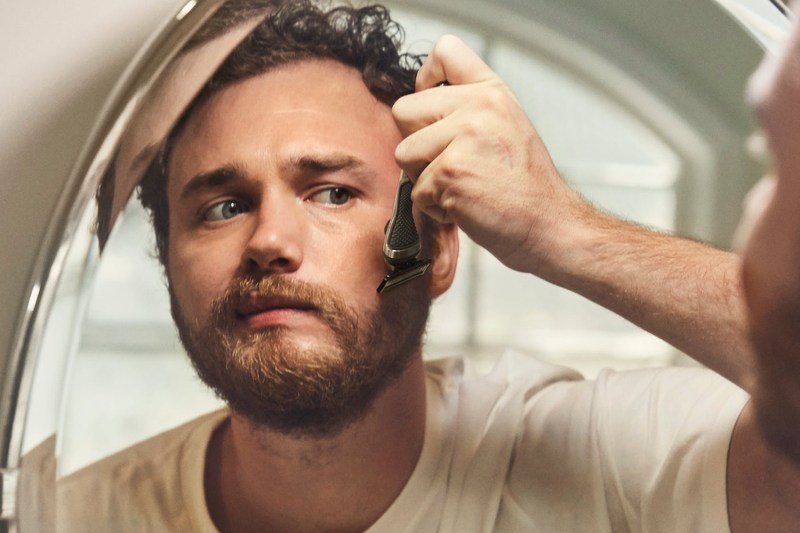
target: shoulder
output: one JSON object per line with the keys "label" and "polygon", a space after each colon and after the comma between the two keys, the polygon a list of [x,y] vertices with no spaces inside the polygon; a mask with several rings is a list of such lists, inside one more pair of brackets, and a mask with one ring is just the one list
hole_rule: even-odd
{"label": "shoulder", "polygon": [[652,461],[669,453],[680,439],[699,445],[713,440],[728,443],[733,425],[748,399],[747,393],[708,369],[691,367],[672,367],[621,372],[603,371],[593,380],[554,383],[531,400],[526,410],[523,443],[540,454],[544,448],[561,455],[575,449],[577,457],[590,457],[580,447],[590,448],[605,457],[612,453],[620,455],[633,454],[646,445],[651,446],[646,454],[628,455],[625,464],[632,465],[635,457]]}
{"label": "shoulder", "polygon": [[163,463],[177,457],[186,445],[200,435],[209,437],[214,428],[225,418],[227,412],[220,410],[199,417],[174,428],[131,446],[71,474],[60,481],[60,485],[76,485],[88,482],[96,483],[103,479],[125,477],[131,475],[138,470],[157,463]]}
{"label": "shoulder", "polygon": [[[139,443],[84,468],[57,481],[57,510],[59,521],[73,524],[92,525],[94,531],[111,531],[115,525],[124,523],[132,530],[150,530],[161,527],[160,516],[171,523],[191,520],[185,513],[187,500],[202,498],[203,469],[207,445],[213,431],[227,419],[227,411],[221,410],[205,415]],[[147,523],[136,523],[144,519]]]}
{"label": "shoulder", "polygon": [[[733,427],[748,398],[744,391],[707,369],[674,367],[623,372],[604,371],[594,380],[553,384],[528,404],[509,482],[509,492],[518,505],[534,517],[545,508],[560,511],[556,515],[575,521],[575,527],[601,517],[616,530],[642,523],[659,524],[654,531],[696,531],[717,530],[726,523],[725,465]],[[701,509],[690,500],[695,494],[704,494],[707,504]],[[678,498],[685,512],[678,516],[668,511]],[[563,506],[565,501],[580,502],[581,514],[572,506]]]}
{"label": "shoulder", "polygon": [[[667,367],[663,368],[649,368],[620,372],[603,369],[595,379],[567,383],[561,382],[548,389],[539,399],[545,407],[554,407],[560,405],[569,406],[570,410],[578,408],[612,422],[616,412],[627,418],[636,412],[645,416],[649,413],[675,414],[679,411],[702,413],[705,406],[713,403],[735,405],[740,409],[748,397],[741,389],[721,376],[707,369],[698,367]],[[603,406],[611,406],[611,410],[604,410]]]}
{"label": "shoulder", "polygon": [[[513,463],[514,448],[520,434],[527,403],[556,383],[580,380],[581,376],[573,370],[539,361],[522,353],[508,351],[504,353],[487,372],[479,371],[468,358],[448,358],[426,361],[426,376],[427,423],[423,456],[416,472],[415,492],[432,502],[441,497],[444,509],[459,509],[452,517],[452,531],[473,530],[477,524],[494,522],[501,504],[509,468]],[[430,485],[421,489],[419,479],[427,479]]]}
{"label": "shoulder", "polygon": [[426,366],[429,409],[441,409],[443,422],[448,432],[456,434],[459,442],[464,443],[491,433],[496,436],[503,435],[504,442],[511,443],[520,432],[527,406],[538,396],[556,384],[582,381],[582,376],[573,370],[541,361],[520,352],[505,351],[488,372],[479,372],[469,359],[460,357],[427,361]]}
{"label": "shoulder", "polygon": [[523,390],[529,394],[534,391],[540,391],[555,383],[579,381],[583,379],[579,373],[572,369],[540,360],[528,354],[513,350],[505,350],[488,372],[479,372],[470,359],[462,357],[453,357],[426,361],[426,373],[429,381],[446,391],[463,387],[493,389],[505,393],[517,392]]}

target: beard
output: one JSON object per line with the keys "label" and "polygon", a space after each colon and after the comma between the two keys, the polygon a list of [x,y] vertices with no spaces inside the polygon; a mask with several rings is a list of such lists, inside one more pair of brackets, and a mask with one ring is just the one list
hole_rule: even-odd
{"label": "beard", "polygon": [[[348,307],[340,296],[329,288],[276,275],[261,278],[245,277],[235,279],[223,295],[214,300],[208,323],[186,321],[176,296],[170,287],[171,309],[182,342],[199,376],[234,412],[249,421],[253,426],[296,437],[326,438],[334,435],[366,415],[376,398],[404,372],[420,349],[431,301],[424,283],[409,284],[381,297],[377,309],[361,314]],[[314,344],[293,341],[291,329],[284,325],[276,325],[249,331],[235,309],[247,295],[262,295],[289,299],[311,309],[332,333]]]}

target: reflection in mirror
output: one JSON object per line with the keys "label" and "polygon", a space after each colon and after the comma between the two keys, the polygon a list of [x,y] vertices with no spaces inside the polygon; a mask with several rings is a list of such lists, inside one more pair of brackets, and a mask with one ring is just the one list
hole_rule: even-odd
{"label": "reflection in mirror", "polygon": [[[99,249],[104,247],[119,212],[159,143],[173,122],[214,69],[274,3],[267,0],[247,0],[217,9],[221,1],[207,0],[201,3],[189,1],[154,37],[112,97],[97,130],[75,172],[77,198],[65,225],[66,235],[47,275],[47,281],[34,290],[30,304],[44,309],[32,324],[32,332],[28,333],[29,363],[25,368],[21,389],[30,393],[21,395],[16,408],[25,422],[13,425],[12,448],[18,442],[22,455],[19,472],[12,470],[3,478],[3,519],[9,519],[7,531],[55,531],[54,480],[64,467],[54,459],[65,449],[63,434],[57,440],[53,431],[63,423],[65,377],[79,366],[69,358],[81,342],[79,326],[88,302],[88,289],[95,276]],[[90,198],[86,193],[97,182],[96,203],[82,203]],[[173,47],[183,42],[182,52]],[[12,475],[18,489],[11,486]],[[68,467],[71,455],[66,453]],[[117,134],[124,127],[123,136]]]}
{"label": "reflection in mirror", "polygon": [[[59,495],[59,530],[66,531],[95,512],[113,524],[149,530],[193,530],[234,524],[242,503],[226,502],[219,488],[233,481],[214,467],[236,461],[235,453],[262,453],[247,440],[248,428],[266,443],[296,448],[297,421],[282,419],[284,436],[258,432],[242,417],[229,419],[218,400],[198,381],[175,334],[161,267],[152,256],[154,251],[184,269],[172,275],[174,305],[180,299],[188,309],[209,307],[220,268],[243,255],[249,268],[293,273],[296,250],[264,250],[276,236],[265,229],[259,250],[249,244],[240,255],[214,246],[213,233],[190,225],[180,232],[182,201],[198,196],[200,205],[182,208],[219,227],[265,203],[266,192],[254,192],[253,164],[264,163],[272,143],[291,142],[299,132],[327,131],[326,108],[313,106],[346,87],[352,96],[359,94],[337,69],[316,71],[317,77],[298,81],[282,69],[264,77],[230,67],[207,86],[206,76],[257,23],[264,3],[228,2],[215,20],[232,20],[200,34],[187,46],[130,123],[98,189],[97,235],[104,258],[97,271],[79,270],[96,280],[78,353],[72,362],[59,435],[58,476],[66,480]],[[462,16],[463,26],[411,2],[395,10],[415,43],[433,42],[443,30],[461,35],[515,89],[526,112],[533,117],[562,175],[587,198],[620,216],[663,229],[721,241],[733,228],[685,223],[686,197],[701,191],[710,203],[717,174],[737,165],[742,187],[760,172],[757,165],[736,154],[717,169],[719,154],[745,138],[752,124],[727,118],[718,108],[704,111],[701,125],[686,115],[707,97],[700,91],[684,97],[684,109],[635,74],[621,75],[595,52],[560,37],[547,44],[515,38]],[[462,234],[461,269],[449,292],[434,305],[425,350],[438,355],[461,352],[485,370],[493,367],[502,344],[580,368],[589,377],[604,367],[626,368],[670,364],[681,358],[674,348],[576,296],[509,270]],[[301,153],[293,184],[312,183],[307,201],[348,205],[391,194],[362,184],[364,171],[351,173],[354,159]],[[178,190],[156,190],[148,205],[169,201],[171,218],[184,241],[154,243],[148,215],[130,195],[144,174],[181,182]],[[402,410],[380,406],[387,418],[413,421],[385,447],[413,442],[412,454],[396,454],[397,479],[417,481],[416,457],[431,458],[431,444],[420,440],[419,408],[402,395]],[[218,306],[239,317],[267,305],[323,308],[312,292],[293,292],[289,286],[270,286],[281,295],[281,302],[249,301],[247,284],[234,308]],[[345,289],[352,264],[369,263],[366,245],[359,241],[345,263],[334,254],[316,261],[338,271]],[[338,229],[329,212],[320,210],[316,220],[326,220],[329,241],[315,240],[319,248],[350,243],[357,231],[377,224]],[[342,122],[336,136],[368,145],[386,132],[373,124]],[[258,158],[243,164],[219,156],[251,144],[263,141]],[[289,233],[302,225],[294,211],[265,211],[264,217],[275,216],[280,230]],[[214,335],[203,336],[201,314],[182,317],[184,328],[195,327],[195,344],[214,344]],[[399,493],[383,494],[391,483],[382,478],[361,484],[390,503]],[[172,131],[175,120],[202,85],[205,99]],[[185,497],[150,490],[152,480],[139,478],[145,471]],[[381,520],[410,511],[402,493]],[[581,55],[560,65],[553,42]],[[367,98],[343,115],[361,118],[374,102]],[[250,412],[236,390],[221,393],[242,412]],[[95,510],[79,505],[87,486],[96,494]],[[280,104],[297,105],[297,100],[308,104],[314,120]],[[253,89],[243,106],[244,93],[224,89],[239,76],[238,86]],[[347,295],[355,306],[368,298],[356,289]],[[275,122],[253,123],[251,113],[263,112]],[[244,43],[266,54],[260,35]],[[279,91],[253,82],[267,79],[280,80]],[[303,448],[305,460],[313,463],[319,450]],[[429,377],[429,394],[446,387]],[[301,418],[306,423],[320,414],[306,408]],[[193,238],[207,245],[198,251],[185,244]],[[280,344],[280,337],[258,337],[259,343]],[[741,53],[744,62],[754,60],[754,46]],[[165,433],[183,422],[205,414],[200,420]],[[386,115],[376,111],[368,116],[377,123]],[[467,513],[451,520],[478,520]],[[199,365],[205,379],[215,371]],[[297,115],[296,120],[282,120],[280,113]],[[443,362],[437,372],[454,372]],[[233,373],[230,362],[218,374]],[[302,434],[303,443],[320,435]],[[573,377],[552,368],[553,376]],[[367,525],[381,514],[362,518]],[[132,499],[122,505],[123,491]],[[114,454],[145,439],[133,449]],[[464,471],[465,478],[482,474]]]}
{"label": "reflection in mirror", "polygon": [[162,274],[152,255],[153,245],[152,230],[146,214],[136,199],[130,201],[121,214],[98,267],[78,351],[71,363],[69,385],[64,398],[58,467],[58,475],[63,476],[128,446],[214,408],[218,403],[194,376],[187,359],[183,355],[168,311],[169,305]]}
{"label": "reflection in mirror", "polygon": [[[164,353],[177,354],[177,343],[167,315],[158,315],[166,308],[161,274],[152,262],[150,238],[153,232],[139,203],[127,200],[156,157],[171,127],[194,96],[207,81],[211,73],[277,2],[273,0],[237,0],[224,3],[189,40],[169,67],[159,78],[129,124],[98,188],[96,230],[99,244],[105,257],[96,276],[96,285],[79,351],[71,365],[68,391],[64,397],[59,444],[57,476],[63,477],[131,443],[156,434],[220,403],[187,372],[185,358],[164,357]],[[70,511],[59,503],[59,515],[69,521]],[[106,402],[107,397],[116,397],[123,401]],[[180,391],[180,402],[173,397],[176,390]],[[160,393],[173,391],[168,397]]]}

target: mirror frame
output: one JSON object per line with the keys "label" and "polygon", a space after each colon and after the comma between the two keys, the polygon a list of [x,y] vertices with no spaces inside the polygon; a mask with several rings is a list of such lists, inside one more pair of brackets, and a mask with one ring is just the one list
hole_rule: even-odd
{"label": "mirror frame", "polygon": [[44,233],[31,235],[28,240],[39,250],[30,269],[23,300],[18,312],[8,354],[0,354],[0,456],[0,531],[15,531],[16,494],[26,417],[35,367],[46,321],[49,315],[69,251],[84,214],[95,198],[96,189],[125,131],[142,103],[183,46],[211,15],[223,4],[225,0],[186,0],[173,16],[169,17],[135,56],[108,98],[92,131],[65,183],[52,217]]}

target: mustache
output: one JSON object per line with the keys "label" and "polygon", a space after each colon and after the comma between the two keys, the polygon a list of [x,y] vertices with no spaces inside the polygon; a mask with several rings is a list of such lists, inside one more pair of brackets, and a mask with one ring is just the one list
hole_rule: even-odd
{"label": "mustache", "polygon": [[217,325],[232,327],[237,319],[237,310],[245,299],[256,297],[275,298],[293,302],[293,304],[312,309],[333,329],[340,330],[343,319],[358,320],[355,315],[346,304],[343,298],[330,288],[305,281],[288,278],[282,275],[273,275],[260,277],[245,275],[233,279],[224,293],[213,301],[211,307],[213,320]]}

